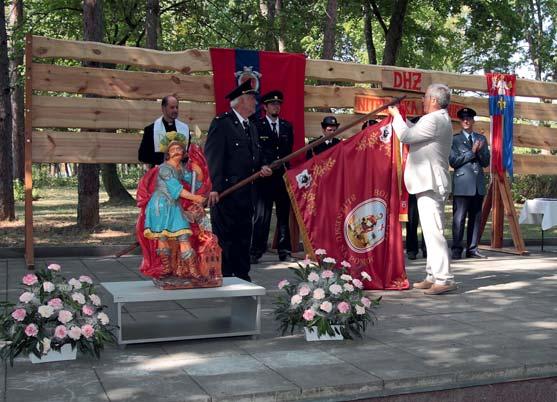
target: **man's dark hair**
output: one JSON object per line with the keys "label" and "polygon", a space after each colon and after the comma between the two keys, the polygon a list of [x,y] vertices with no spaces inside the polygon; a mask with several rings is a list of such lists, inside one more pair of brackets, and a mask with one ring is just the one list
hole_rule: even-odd
{"label": "man's dark hair", "polygon": [[173,98],[178,99],[173,95],[167,95],[162,98],[161,105],[162,107],[166,107],[170,98]]}

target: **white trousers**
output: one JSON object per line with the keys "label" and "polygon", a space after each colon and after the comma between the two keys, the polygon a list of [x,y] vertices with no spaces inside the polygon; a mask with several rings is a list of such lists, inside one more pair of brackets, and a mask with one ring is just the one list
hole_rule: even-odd
{"label": "white trousers", "polygon": [[450,263],[447,242],[444,236],[444,213],[445,197],[430,190],[428,191],[416,194],[419,217],[423,235],[427,250],[427,261],[426,269],[427,275],[426,280],[441,285],[445,285],[454,283],[454,277],[450,270]]}

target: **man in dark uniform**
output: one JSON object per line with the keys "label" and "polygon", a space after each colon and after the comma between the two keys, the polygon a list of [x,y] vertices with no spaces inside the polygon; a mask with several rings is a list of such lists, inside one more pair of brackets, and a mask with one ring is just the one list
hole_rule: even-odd
{"label": "man in dark uniform", "polygon": [[250,246],[252,234],[253,200],[253,184],[248,184],[219,201],[218,194],[256,172],[260,169],[261,176],[270,176],[273,172],[266,166],[261,167],[257,132],[254,124],[250,124],[249,117],[255,112],[256,100],[256,91],[251,88],[251,81],[248,80],[229,93],[226,98],[230,100],[231,110],[214,118],[210,126],[205,146],[205,152],[212,182],[212,190],[208,200],[211,211],[212,230],[218,238],[222,251],[222,276],[234,276],[251,282],[249,274],[250,266]]}
{"label": "man in dark uniform", "polygon": [[[322,131],[322,135],[318,138],[317,138],[309,142],[311,143],[318,140],[323,137],[332,133],[336,132],[340,124],[339,124],[334,116],[326,116],[321,123]],[[326,150],[339,143],[340,139],[334,137],[327,140],[317,146],[311,150],[307,151],[306,155],[306,159],[310,159],[314,156]]]}
{"label": "man in dark uniform", "polygon": [[[259,180],[256,184],[257,196],[255,210],[250,262],[255,265],[266,250],[270,226],[273,202],[276,206],[278,238],[278,251],[280,262],[291,258],[291,249],[289,229],[289,221],[290,201],[282,175],[286,172],[287,165],[273,171],[273,176]],[[256,124],[261,152],[262,164],[267,165],[291,153],[293,146],[293,132],[292,125],[279,117],[283,96],[281,91],[272,91],[264,95],[261,99],[265,112],[265,116],[257,120]]]}
{"label": "man in dark uniform", "polygon": [[483,168],[489,166],[490,160],[490,155],[485,136],[473,131],[475,111],[470,108],[463,108],[458,111],[457,115],[461,122],[462,130],[454,135],[449,161],[450,165],[454,170],[453,175],[453,230],[452,259],[461,259],[463,248],[462,244],[465,222],[467,217],[467,237],[466,258],[488,258],[478,251],[479,233],[483,198],[486,192]]}
{"label": "man in dark uniform", "polygon": [[152,166],[161,164],[164,160],[164,152],[159,151],[160,141],[167,132],[175,131],[184,135],[189,139],[190,137],[189,128],[187,124],[178,120],[179,106],[179,101],[174,95],[168,95],[163,98],[161,103],[162,115],[151,124],[145,127],[143,137],[138,152],[138,160]]}

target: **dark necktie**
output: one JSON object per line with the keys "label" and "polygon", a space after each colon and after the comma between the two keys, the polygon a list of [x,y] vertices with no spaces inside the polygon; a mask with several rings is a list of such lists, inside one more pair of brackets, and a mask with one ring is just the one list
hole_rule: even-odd
{"label": "dark necktie", "polygon": [[472,134],[471,133],[468,137],[469,143],[471,147],[473,147],[473,143],[474,143]]}
{"label": "dark necktie", "polygon": [[250,131],[249,124],[247,120],[244,120],[242,124],[243,124],[244,130],[247,136],[250,137]]}
{"label": "dark necktie", "polygon": [[272,127],[272,131],[274,134],[274,135],[278,137],[278,134],[276,126],[278,124],[275,122],[273,122],[271,123]]}

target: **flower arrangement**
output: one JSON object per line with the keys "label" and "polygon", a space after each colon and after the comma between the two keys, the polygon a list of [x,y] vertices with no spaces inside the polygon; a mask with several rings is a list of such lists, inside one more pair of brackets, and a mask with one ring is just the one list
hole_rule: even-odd
{"label": "flower arrangement", "polygon": [[169,131],[171,132],[167,132],[165,136],[161,139],[160,144],[160,151],[162,152],[166,152],[170,143],[170,142],[175,141],[181,142],[182,144],[187,145],[187,138],[184,134],[174,131]]}
{"label": "flower arrangement", "polygon": [[368,323],[373,323],[374,317],[372,308],[379,304],[381,297],[374,300],[368,298],[363,294],[364,281],[372,281],[370,275],[363,271],[358,274],[359,279],[348,273],[351,266],[348,262],[343,261],[338,265],[334,258],[326,257],[326,250],[319,249],[315,252],[318,262],[312,262],[307,259],[298,263],[299,268],[291,268],[296,276],[296,281],[292,283],[285,279],[279,282],[278,286],[283,292],[279,295],[275,304],[275,317],[280,323],[283,336],[289,329],[292,334],[295,327],[316,327],[319,336],[327,334],[331,336],[340,333],[345,338],[352,339],[354,334],[360,338]]}
{"label": "flower arrangement", "polygon": [[115,326],[109,325],[109,317],[102,311],[104,307],[99,296],[96,294],[92,279],[85,275],[67,280],[60,274],[61,267],[57,264],[50,264],[46,269],[26,274],[22,279],[25,291],[20,295],[18,304],[2,303],[4,310],[0,315],[0,339],[7,341],[0,350],[0,357],[13,365],[13,359],[20,354],[34,355],[38,358],[52,350],[59,351],[64,344],[71,344],[73,350],[77,345],[80,351],[98,357],[105,343],[116,341],[112,331]]}

